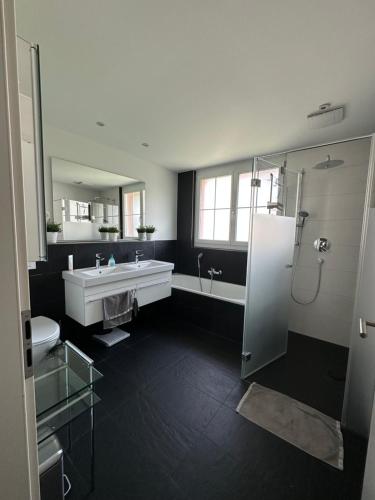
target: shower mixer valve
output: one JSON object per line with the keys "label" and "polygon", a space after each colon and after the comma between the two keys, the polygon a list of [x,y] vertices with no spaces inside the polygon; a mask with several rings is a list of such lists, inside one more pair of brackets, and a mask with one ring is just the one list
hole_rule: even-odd
{"label": "shower mixer valve", "polygon": [[319,252],[327,252],[331,247],[331,242],[326,238],[321,237],[321,238],[316,239],[313,244],[315,249]]}

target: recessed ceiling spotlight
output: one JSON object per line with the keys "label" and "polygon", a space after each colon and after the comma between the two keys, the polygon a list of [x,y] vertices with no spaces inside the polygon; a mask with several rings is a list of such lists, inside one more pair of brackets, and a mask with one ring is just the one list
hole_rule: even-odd
{"label": "recessed ceiling spotlight", "polygon": [[141,145],[146,148],[150,147],[149,146],[149,143],[145,142],[144,141]]}
{"label": "recessed ceiling spotlight", "polygon": [[96,125],[100,127],[104,127],[105,125],[103,122],[99,121],[98,122],[97,120]]}

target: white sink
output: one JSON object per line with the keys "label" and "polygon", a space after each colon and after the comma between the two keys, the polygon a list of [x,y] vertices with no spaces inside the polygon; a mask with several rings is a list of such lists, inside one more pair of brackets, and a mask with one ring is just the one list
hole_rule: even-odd
{"label": "white sink", "polygon": [[118,264],[114,267],[108,267],[104,266],[99,269],[93,268],[77,269],[73,271],[63,271],[62,275],[64,280],[69,281],[83,288],[134,278],[150,275],[166,271],[172,271],[174,267],[174,263],[152,260],[144,260],[146,261],[141,261],[136,264],[135,262]]}
{"label": "white sink", "polygon": [[118,270],[117,269],[116,267],[102,267],[99,269],[95,269],[97,268],[90,270],[82,271],[82,274],[89,276],[96,277],[109,274],[114,272]]}
{"label": "white sink", "polygon": [[132,269],[141,269],[152,266],[155,266],[154,261],[140,261],[136,264],[137,263],[130,263],[124,264],[124,268],[125,267]]}

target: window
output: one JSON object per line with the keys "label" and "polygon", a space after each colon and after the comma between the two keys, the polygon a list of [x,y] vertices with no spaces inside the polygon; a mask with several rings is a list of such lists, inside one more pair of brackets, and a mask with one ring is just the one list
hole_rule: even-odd
{"label": "window", "polygon": [[233,169],[227,166],[202,170],[197,172],[196,212],[195,229],[195,245],[221,248],[233,248],[242,249],[247,247],[249,231],[250,211],[251,183],[252,175],[250,171],[251,166],[249,162],[245,162]]}
{"label": "window", "polygon": [[280,167],[268,168],[257,167],[256,176],[262,183],[253,194],[251,183],[253,175],[250,161],[246,161],[234,166],[229,164],[197,171],[196,194],[195,245],[217,248],[229,248],[242,250],[247,249],[249,237],[251,206],[253,201],[256,214],[264,214],[281,215],[284,206],[283,191],[284,175]]}
{"label": "window", "polygon": [[146,190],[138,190],[136,191],[125,192],[123,196],[124,216],[124,237],[131,237],[129,238],[137,237],[137,233],[136,228],[140,225],[144,224],[145,191]]}

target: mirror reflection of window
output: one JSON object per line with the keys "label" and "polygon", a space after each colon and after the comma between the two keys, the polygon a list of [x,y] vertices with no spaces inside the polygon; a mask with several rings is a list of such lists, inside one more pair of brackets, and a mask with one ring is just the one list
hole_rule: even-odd
{"label": "mirror reflection of window", "polygon": [[136,228],[141,225],[144,225],[145,199],[145,190],[134,190],[136,191],[125,192],[124,195],[123,205],[124,217],[124,237],[136,237],[137,233]]}
{"label": "mirror reflection of window", "polygon": [[51,196],[52,204],[46,206],[49,219],[61,224],[60,239],[70,241],[74,240],[87,241],[101,239],[99,230],[102,226],[109,227],[116,227],[120,233],[120,237],[137,238],[136,229],[140,224],[144,224],[145,202],[145,183],[139,180],[105,170],[91,167],[71,161],[53,157],[51,160],[52,190]]}

